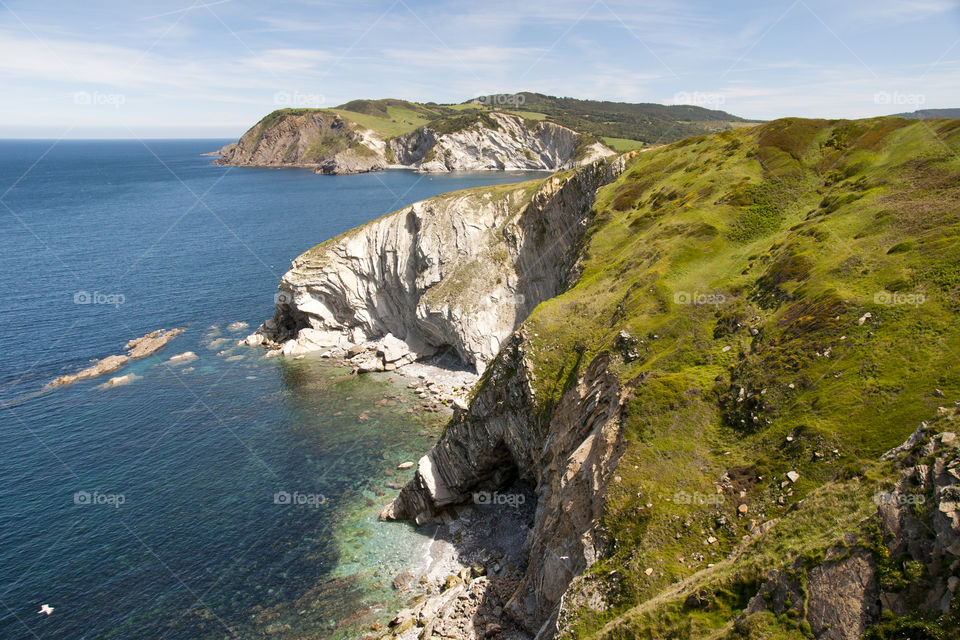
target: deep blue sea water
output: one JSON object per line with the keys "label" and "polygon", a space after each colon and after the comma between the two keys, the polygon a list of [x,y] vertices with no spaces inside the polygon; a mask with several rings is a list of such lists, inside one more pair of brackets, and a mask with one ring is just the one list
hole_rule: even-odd
{"label": "deep blue sea water", "polygon": [[[388,583],[421,549],[426,535],[402,524],[377,524],[375,513],[395,492],[382,486],[408,478],[393,468],[428,448],[440,418],[420,411],[402,381],[383,375],[354,378],[323,360],[260,359],[261,352],[235,343],[272,313],[274,291],[291,259],[322,240],[416,200],[454,189],[528,179],[531,173],[489,173],[428,176],[399,172],[332,177],[301,170],[217,168],[203,155],[226,141],[0,141],[0,566],[0,639],[160,638],[327,638],[350,635],[349,627],[382,620],[396,603]],[[109,376],[43,392],[44,383],[122,350],[126,341],[155,329],[184,326],[188,330],[154,355],[115,372],[139,376],[128,386],[100,388]],[[170,366],[169,356],[189,350],[199,355],[193,362]],[[276,494],[296,492],[303,504],[277,504]],[[50,616],[36,613],[45,602],[56,609]],[[232,322],[247,322],[248,329],[227,330]]]}

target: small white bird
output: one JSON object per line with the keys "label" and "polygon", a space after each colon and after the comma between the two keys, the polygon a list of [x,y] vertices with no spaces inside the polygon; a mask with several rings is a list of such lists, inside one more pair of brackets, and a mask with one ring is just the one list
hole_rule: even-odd
{"label": "small white bird", "polygon": [[39,614],[44,614],[48,615],[48,616],[52,614],[54,610],[54,608],[47,604],[43,604],[41,607],[40,611],[36,612]]}

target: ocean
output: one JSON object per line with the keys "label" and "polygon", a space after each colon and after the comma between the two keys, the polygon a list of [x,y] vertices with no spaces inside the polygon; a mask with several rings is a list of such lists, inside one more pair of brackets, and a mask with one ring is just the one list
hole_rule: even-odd
{"label": "ocean", "polygon": [[[216,140],[117,141],[37,141],[0,141],[0,399],[0,639],[101,639],[324,638],[357,637],[383,624],[403,602],[391,585],[394,576],[421,557],[432,532],[375,520],[379,509],[397,492],[385,484],[406,482],[413,470],[396,471],[398,463],[416,460],[437,437],[445,416],[423,411],[404,379],[383,373],[351,378],[348,371],[323,359],[261,359],[262,351],[236,343],[272,313],[276,285],[292,259],[315,244],[414,201],[462,188],[530,179],[542,173],[498,172],[426,175],[397,171],[349,176],[317,176],[308,170],[217,167],[203,154],[228,142]],[[154,329],[188,328],[156,354],[102,377],[43,392],[46,382],[122,350],[125,343]],[[130,385],[102,388],[109,376],[135,374]],[[188,350],[197,359],[174,366],[167,359]],[[52,615],[37,614],[44,603],[54,608]]]}

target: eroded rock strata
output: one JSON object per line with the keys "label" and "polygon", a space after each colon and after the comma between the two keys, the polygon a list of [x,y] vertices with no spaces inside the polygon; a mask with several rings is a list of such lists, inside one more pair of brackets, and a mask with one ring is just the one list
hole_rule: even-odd
{"label": "eroded rock strata", "polygon": [[350,121],[331,111],[305,110],[297,113],[274,112],[245,133],[239,140],[220,149],[215,163],[221,165],[263,167],[303,167],[327,174],[347,174],[382,170],[386,168],[405,168],[423,172],[442,172],[472,170],[561,170],[587,164],[615,153],[601,142],[587,139],[567,127],[547,121],[533,122],[513,114],[493,112],[477,118],[468,124],[449,129],[427,125],[406,134],[390,138]]}
{"label": "eroded rock strata", "polygon": [[[382,518],[460,525],[465,505],[521,483],[534,487],[536,506],[522,558],[482,608],[490,584],[468,566],[440,583],[385,633],[402,638],[575,637],[820,638],[941,637],[960,626],[960,467],[955,406],[946,401],[956,390],[939,336],[953,336],[955,306],[892,309],[887,291],[869,297],[893,273],[912,273],[918,286],[934,288],[920,267],[929,257],[954,265],[930,247],[955,237],[956,166],[915,161],[926,134],[896,119],[843,122],[790,119],[745,131],[681,142],[621,163],[607,160],[539,182],[450,194],[410,207],[325,243],[298,259],[282,283],[275,315],[247,340],[280,355],[323,349],[341,353],[367,371],[449,350],[483,373],[467,402],[458,407],[437,445],[418,461],[416,475],[382,511]],[[825,174],[818,159],[854,144],[851,131],[868,142],[842,171]],[[914,258],[904,227],[877,223],[922,213],[925,253]],[[950,196],[933,200],[911,187],[920,175]],[[827,229],[864,249],[842,256]],[[914,331],[915,318],[939,326],[936,340]],[[918,347],[889,367],[890,346]],[[935,409],[937,415],[900,446],[889,450]],[[883,412],[856,414],[863,402],[881,403]],[[955,140],[957,123],[940,123],[942,135]],[[889,385],[866,381],[883,369]],[[778,411],[802,409],[786,421]],[[896,218],[887,209],[907,202]]]}
{"label": "eroded rock strata", "polygon": [[[601,160],[588,166],[539,181],[453,193],[419,202],[323,243],[297,258],[281,280],[275,314],[247,339],[249,344],[269,343],[286,355],[336,348],[355,359],[360,370],[389,368],[449,350],[464,362],[481,372],[505,341],[538,303],[559,294],[575,271],[577,247],[585,232],[596,190],[617,176],[623,168],[623,157],[611,161]],[[366,344],[369,349],[353,347]]]}
{"label": "eroded rock strata", "polygon": [[605,542],[596,527],[608,485],[622,453],[621,412],[629,392],[608,369],[608,357],[598,357],[548,416],[534,419],[530,374],[523,353],[523,337],[518,334],[491,366],[486,381],[466,412],[456,414],[437,445],[419,461],[416,475],[380,516],[385,519],[408,519],[419,524],[430,521],[448,507],[468,502],[475,491],[497,491],[516,476],[536,486],[537,508],[529,540],[530,548],[526,572],[504,608],[530,633],[552,638],[560,600],[571,579],[600,557]]}

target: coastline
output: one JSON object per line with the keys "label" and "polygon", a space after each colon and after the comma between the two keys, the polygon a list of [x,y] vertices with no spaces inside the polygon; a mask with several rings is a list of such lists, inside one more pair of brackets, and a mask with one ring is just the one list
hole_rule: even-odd
{"label": "coastline", "polygon": [[[363,629],[363,640],[398,638],[405,640],[440,637],[464,640],[480,637],[508,640],[531,640],[532,636],[505,614],[505,606],[520,584],[529,551],[529,535],[534,523],[536,496],[531,486],[517,481],[497,495],[509,496],[509,504],[492,504],[480,493],[471,504],[459,505],[443,513],[437,522],[418,526],[409,522],[385,522],[378,517],[381,510],[393,501],[405,483],[377,479],[373,484],[382,484],[384,490],[375,490],[376,499],[368,499],[359,512],[334,526],[353,532],[364,530],[372,540],[395,538],[385,527],[405,527],[411,536],[426,536],[410,557],[419,559],[397,565],[389,563],[387,554],[382,555],[382,568],[372,571],[363,563],[346,562],[331,575],[336,580],[367,574],[373,581],[387,581],[392,594],[383,603],[354,612],[352,628]],[[386,380],[421,400],[407,409],[408,413],[444,414],[448,418],[465,405],[464,399],[480,376],[440,356],[408,363],[389,371],[370,371],[373,380]],[[350,370],[349,377],[361,377],[346,350],[337,348],[285,357],[295,361],[319,359]],[[414,459],[385,474],[387,478],[417,467]],[[367,553],[384,553],[383,549],[368,539]],[[390,599],[400,604],[390,609]],[[433,441],[440,433],[427,434]]]}

